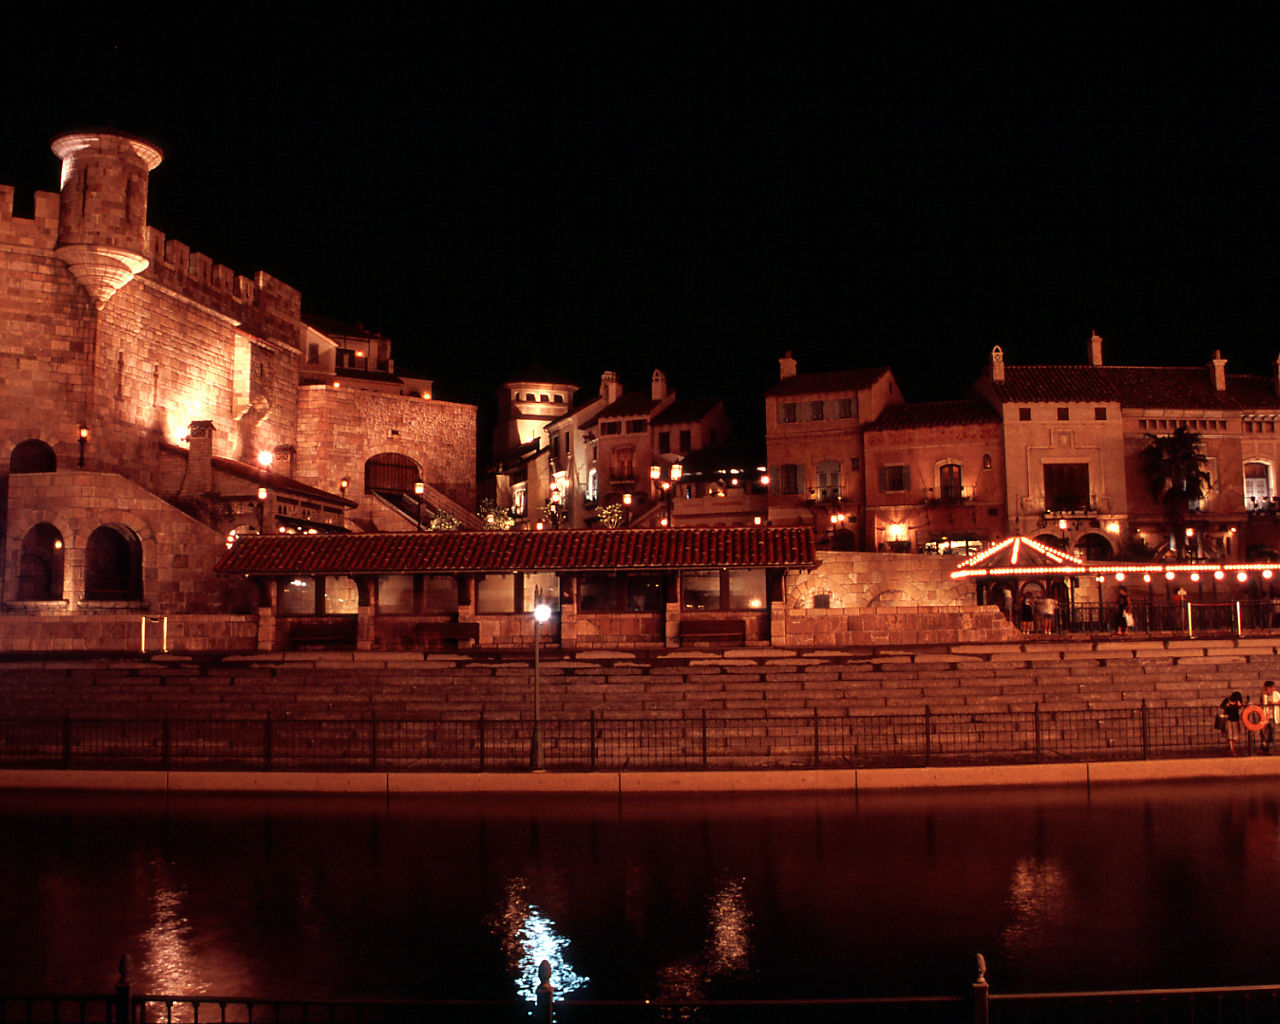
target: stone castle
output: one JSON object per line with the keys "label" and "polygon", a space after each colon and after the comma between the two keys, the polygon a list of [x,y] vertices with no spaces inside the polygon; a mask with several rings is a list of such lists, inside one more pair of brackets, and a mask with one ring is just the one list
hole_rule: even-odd
{"label": "stone castle", "polygon": [[[433,399],[430,381],[397,375],[387,338],[304,314],[300,292],[264,273],[245,278],[147,224],[148,181],[163,159],[155,145],[118,133],[87,131],[61,135],[51,145],[62,162],[60,193],[37,192],[31,219],[13,216],[13,188],[0,187],[0,385],[7,400],[0,414],[0,578],[7,615],[0,618],[0,648],[59,631],[59,618],[125,623],[136,633],[139,614],[208,613],[237,628],[231,612],[252,610],[256,598],[247,582],[215,576],[211,570],[234,534],[414,528],[414,517],[448,514],[466,524],[475,507],[475,407]],[[403,495],[416,492],[416,506],[408,507]]]}

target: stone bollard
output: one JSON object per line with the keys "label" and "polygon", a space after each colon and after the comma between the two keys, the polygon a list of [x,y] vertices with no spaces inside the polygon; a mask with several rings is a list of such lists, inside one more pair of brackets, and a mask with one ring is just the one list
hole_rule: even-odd
{"label": "stone bollard", "polygon": [[129,972],[130,962],[127,955],[121,955],[119,962],[119,978],[115,991],[115,1005],[114,1018],[115,1024],[128,1024],[131,1020],[131,983],[128,976]]}
{"label": "stone bollard", "polygon": [[536,991],[536,1007],[534,1018],[539,1024],[552,1024],[553,1018],[553,987],[550,982],[552,968],[548,960],[544,960],[539,965],[538,972],[540,983]]}
{"label": "stone bollard", "polygon": [[973,985],[973,1024],[989,1024],[989,987],[985,975],[986,965],[984,956],[980,953],[976,955],[978,975]]}

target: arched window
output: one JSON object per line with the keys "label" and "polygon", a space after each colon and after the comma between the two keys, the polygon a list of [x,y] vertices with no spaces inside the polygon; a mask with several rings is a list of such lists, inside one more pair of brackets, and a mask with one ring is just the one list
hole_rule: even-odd
{"label": "arched window", "polygon": [[142,596],[142,570],[141,545],[136,536],[123,528],[103,525],[99,527],[90,535],[86,551],[85,586],[85,600],[140,600]]}
{"label": "arched window", "polygon": [[56,456],[52,448],[46,443],[37,439],[27,439],[16,445],[11,454],[9,470],[11,474],[42,473],[56,471]]}
{"label": "arched window", "polygon": [[27,532],[23,540],[19,566],[18,589],[17,599],[21,601],[50,601],[61,600],[63,595],[63,566],[64,556],[63,543],[60,532],[49,523],[40,523]]}
{"label": "arched window", "polygon": [[1095,533],[1086,533],[1077,540],[1075,546],[1076,552],[1082,556],[1088,561],[1105,561],[1111,558],[1113,554],[1113,549],[1111,544],[1103,535]]}
{"label": "arched window", "polygon": [[1259,461],[1245,462],[1244,471],[1245,505],[1246,509],[1260,508],[1269,505],[1272,495],[1272,490],[1270,474],[1270,467],[1267,463]]}
{"label": "arched window", "polygon": [[390,492],[404,494],[412,494],[416,482],[422,479],[418,465],[411,457],[397,453],[381,453],[369,459],[365,465],[365,492]]}

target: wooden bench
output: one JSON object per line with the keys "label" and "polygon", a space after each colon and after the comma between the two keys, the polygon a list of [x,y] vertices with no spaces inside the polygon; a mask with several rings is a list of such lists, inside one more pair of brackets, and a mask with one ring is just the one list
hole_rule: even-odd
{"label": "wooden bench", "polygon": [[746,622],[742,619],[681,619],[678,626],[681,643],[706,643],[743,646],[746,641]]}
{"label": "wooden bench", "polygon": [[357,635],[357,617],[353,615],[339,617],[319,617],[314,620],[301,619],[290,624],[288,634],[290,648],[297,649],[316,647],[355,646]]}
{"label": "wooden bench", "polygon": [[414,628],[414,634],[419,646],[428,649],[444,649],[447,641],[452,641],[454,647],[460,647],[462,641],[470,641],[474,646],[479,642],[479,622],[451,622],[443,621],[441,622],[420,622]]}

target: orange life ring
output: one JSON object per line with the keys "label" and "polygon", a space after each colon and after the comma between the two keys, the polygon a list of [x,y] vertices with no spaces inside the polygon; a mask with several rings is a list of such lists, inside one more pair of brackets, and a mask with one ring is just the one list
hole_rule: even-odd
{"label": "orange life ring", "polygon": [[1253,732],[1259,732],[1265,727],[1267,717],[1262,706],[1250,704],[1243,708],[1240,715],[1241,721],[1247,729]]}

